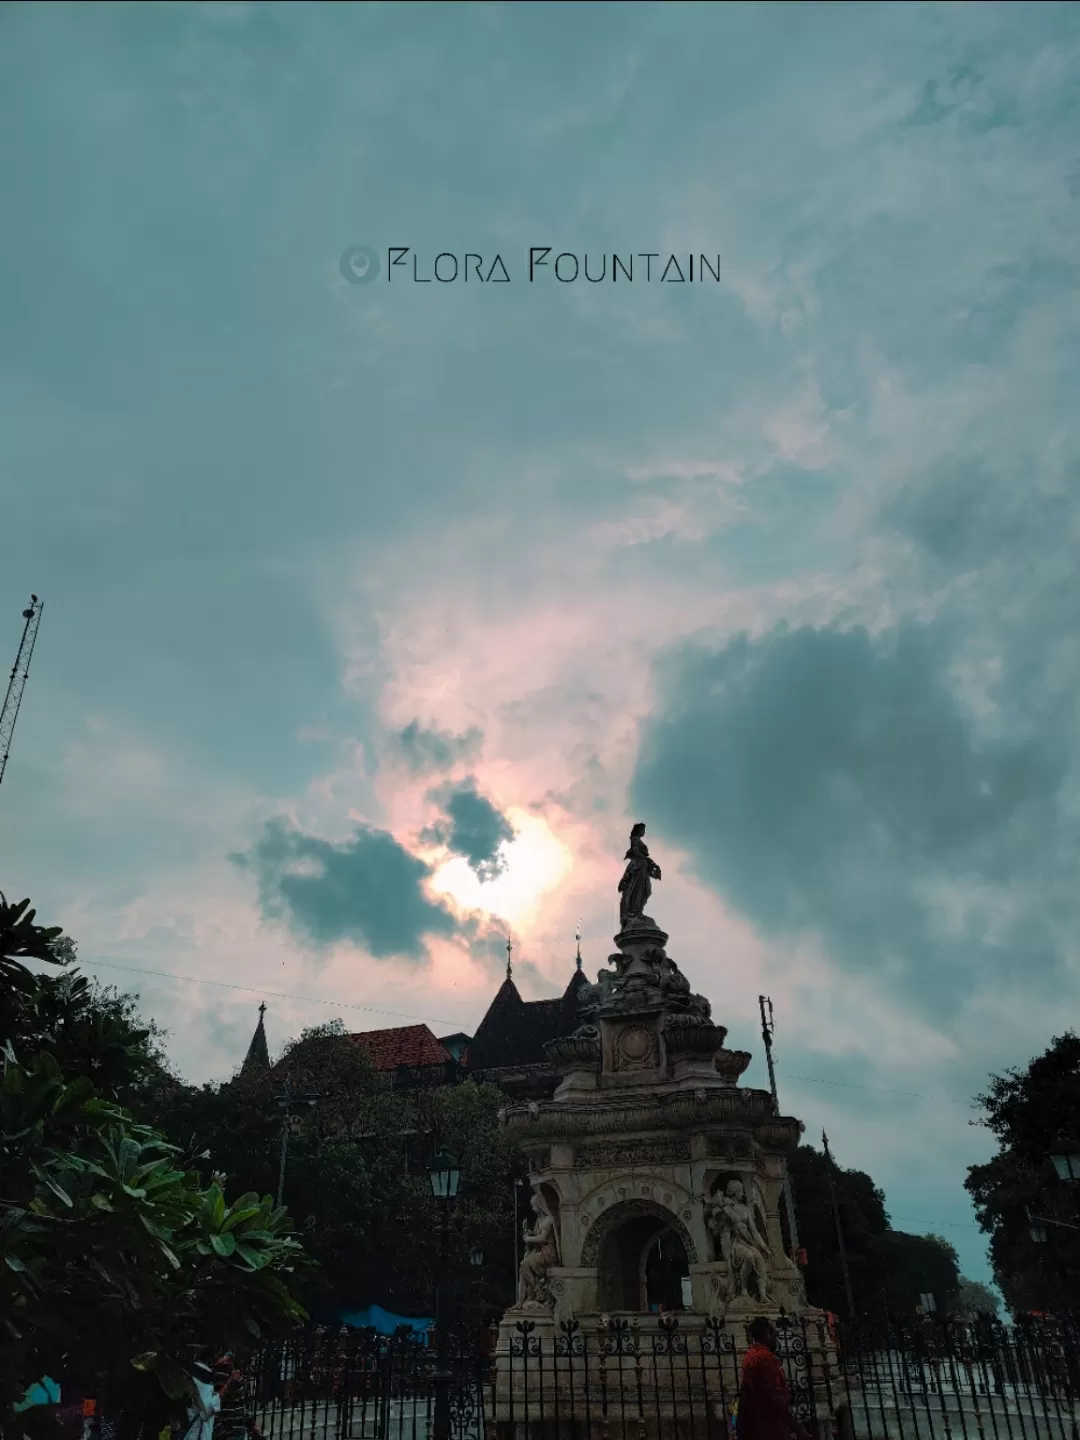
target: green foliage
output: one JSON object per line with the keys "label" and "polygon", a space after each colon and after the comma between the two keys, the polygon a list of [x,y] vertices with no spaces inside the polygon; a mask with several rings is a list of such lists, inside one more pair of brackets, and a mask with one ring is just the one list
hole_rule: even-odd
{"label": "green foliage", "polygon": [[[1080,1236],[1074,1195],[1056,1179],[1049,1157],[1056,1149],[1075,1150],[1080,1146],[1080,1038],[1069,1032],[1053,1039],[1048,1049],[1025,1068],[991,1076],[987,1092],[975,1098],[983,1123],[998,1139],[998,1153],[987,1163],[969,1168],[966,1186],[973,1199],[981,1228],[990,1235],[990,1251],[996,1279],[1012,1312],[1030,1311],[1065,1312],[1074,1302],[1077,1279],[1080,1274]],[[1028,1211],[1047,1219],[1045,1243],[1033,1242]]]}
{"label": "green foliage", "polygon": [[44,1373],[64,1380],[76,1370],[104,1402],[121,1403],[152,1427],[186,1407],[192,1357],[206,1345],[225,1348],[283,1332],[305,1316],[284,1283],[306,1260],[283,1211],[251,1192],[230,1203],[216,1181],[206,1186],[155,1129],[134,1120],[118,1101],[125,1091],[138,1089],[157,1064],[150,1030],[135,1027],[131,1002],[96,991],[78,974],[34,975],[21,959],[52,959],[59,932],[35,926],[27,903],[8,908],[0,910],[0,1011],[7,1021],[0,1108],[0,1432],[14,1438],[39,1421],[33,1410],[17,1418],[13,1407]]}
{"label": "green foliage", "polygon": [[27,1005],[32,1005],[37,987],[37,978],[24,962],[32,960],[54,965],[63,963],[63,951],[57,952],[57,943],[63,938],[61,927],[45,928],[35,924],[35,913],[28,899],[10,904],[0,891],[0,993],[4,998],[4,1004],[0,1011],[0,1047],[20,1031]]}
{"label": "green foliage", "polygon": [[[444,1148],[457,1159],[461,1169],[460,1189],[450,1239],[450,1274],[461,1279],[460,1300],[470,1319],[477,1320],[485,1313],[500,1312],[514,1299],[516,1283],[514,1188],[528,1174],[525,1157],[498,1122],[499,1113],[507,1099],[495,1086],[470,1081],[433,1092],[420,1107],[421,1123],[435,1149]],[[481,1277],[471,1277],[469,1255],[478,1249],[485,1256]]]}
{"label": "green foliage", "polygon": [[948,1314],[955,1308],[959,1283],[959,1263],[954,1247],[937,1235],[920,1236],[891,1230],[876,1238],[868,1253],[870,1272],[875,1275],[882,1311],[894,1320],[909,1320],[914,1314],[923,1294],[933,1294],[939,1314]]}
{"label": "green foliage", "polygon": [[830,1187],[830,1167],[843,1229],[856,1308],[863,1314],[877,1299],[876,1275],[870,1257],[873,1242],[890,1228],[882,1193],[864,1172],[831,1167],[823,1154],[810,1146],[800,1146],[788,1160],[794,1193],[800,1242],[807,1253],[806,1282],[810,1301],[844,1316],[847,1308]]}
{"label": "green foliage", "polygon": [[959,1283],[956,1302],[957,1312],[964,1316],[990,1315],[995,1317],[999,1314],[1001,1307],[1000,1297],[984,1283],[961,1276]]}
{"label": "green foliage", "polygon": [[[285,1196],[300,1224],[306,1250],[319,1266],[303,1278],[301,1293],[309,1308],[324,1315],[374,1302],[405,1313],[432,1313],[439,1252],[439,1214],[431,1192],[425,1161],[443,1145],[459,1159],[462,1181],[450,1236],[450,1265],[470,1309],[503,1307],[511,1298],[514,1279],[513,1178],[523,1171],[521,1156],[500,1131],[496,1115],[505,1102],[499,1090],[471,1082],[420,1093],[395,1091],[337,1021],[308,1029],[286,1047],[271,1075],[243,1070],[221,1086],[179,1087],[162,1098],[154,1119],[203,1171],[222,1170],[241,1188],[276,1188],[284,1117],[277,1101],[287,1077],[294,1093],[318,1095],[316,1107],[293,1114],[288,1137]],[[470,1251],[480,1248],[486,1257],[481,1278],[468,1263]]]}
{"label": "green foliage", "polygon": [[941,1310],[951,1307],[959,1279],[958,1260],[951,1246],[935,1237],[918,1237],[891,1229],[882,1191],[865,1172],[831,1167],[823,1153],[801,1145],[789,1160],[801,1243],[807,1253],[806,1282],[810,1302],[846,1316],[847,1306],[832,1197],[835,1192],[846,1249],[855,1309],[861,1319],[911,1320],[921,1293],[933,1293]]}

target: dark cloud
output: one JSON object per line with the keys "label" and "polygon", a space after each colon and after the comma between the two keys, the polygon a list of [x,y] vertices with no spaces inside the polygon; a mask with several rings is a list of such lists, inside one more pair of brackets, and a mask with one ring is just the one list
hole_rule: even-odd
{"label": "dark cloud", "polygon": [[482,881],[493,879],[506,867],[499,854],[502,844],[512,841],[515,832],[501,812],[486,798],[480,794],[472,776],[458,784],[449,784],[430,792],[428,798],[438,804],[444,813],[441,819],[423,833],[425,840],[445,845],[453,854],[464,857]]}
{"label": "dark cloud", "polygon": [[431,774],[451,769],[456,763],[473,760],[479,752],[483,737],[481,730],[474,726],[462,734],[456,735],[448,731],[421,727],[418,720],[413,720],[395,736],[396,745],[410,771],[415,775]]}
{"label": "dark cloud", "polygon": [[880,969],[926,1007],[956,1007],[978,971],[1002,972],[1023,963],[1045,983],[1061,961],[1066,934],[1077,918],[1069,877],[1080,853],[1080,825],[1063,804],[1068,775],[1067,735],[1055,730],[980,725],[951,687],[956,626],[946,620],[925,626],[905,625],[877,637],[861,629],[779,629],[757,640],[739,636],[716,654],[693,646],[668,657],[658,691],[667,701],[644,731],[632,790],[633,808],[691,854],[697,871],[766,932],[816,935],[836,961],[854,970]]}
{"label": "dark cloud", "polygon": [[319,947],[346,940],[362,945],[373,957],[423,956],[425,935],[453,935],[459,927],[448,910],[426,897],[422,886],[430,868],[398,843],[389,833],[363,825],[349,841],[337,844],[294,828],[279,818],[269,821],[258,841],[247,854],[232,856],[234,862],[255,873],[263,915],[285,921],[294,933]]}

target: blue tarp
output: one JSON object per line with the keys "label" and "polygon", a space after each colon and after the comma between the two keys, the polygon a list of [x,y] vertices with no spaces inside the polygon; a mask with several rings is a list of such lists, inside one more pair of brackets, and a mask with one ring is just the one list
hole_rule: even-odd
{"label": "blue tarp", "polygon": [[400,1326],[407,1326],[418,1334],[425,1334],[434,1324],[433,1320],[427,1319],[394,1315],[377,1305],[369,1305],[364,1310],[342,1313],[339,1318],[344,1324],[356,1328],[374,1328],[379,1334],[392,1335]]}
{"label": "blue tarp", "polygon": [[54,1381],[46,1377],[28,1391],[22,1402],[16,1406],[16,1413],[20,1413],[25,1410],[36,1406],[58,1404],[60,1400],[60,1388]]}

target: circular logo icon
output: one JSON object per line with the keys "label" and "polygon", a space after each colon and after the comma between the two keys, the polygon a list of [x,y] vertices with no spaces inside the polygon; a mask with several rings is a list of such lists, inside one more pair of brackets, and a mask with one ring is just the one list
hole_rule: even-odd
{"label": "circular logo icon", "polygon": [[339,264],[341,274],[348,283],[357,285],[371,283],[380,273],[380,262],[374,250],[365,245],[356,245],[349,248],[342,254]]}

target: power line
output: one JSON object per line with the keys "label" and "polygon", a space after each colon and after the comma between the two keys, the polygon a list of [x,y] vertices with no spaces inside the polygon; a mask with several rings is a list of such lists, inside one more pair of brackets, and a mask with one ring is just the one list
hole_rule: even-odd
{"label": "power line", "polygon": [[904,1224],[922,1226],[937,1226],[945,1228],[960,1228],[980,1230],[980,1226],[974,1222],[944,1222],[939,1220],[917,1219],[910,1217],[897,1216],[890,1218]]}
{"label": "power line", "polygon": [[439,1026],[453,1022],[429,1016],[420,1016],[357,1003],[322,999],[317,997],[292,995],[282,992],[272,992],[258,988],[168,972],[128,966],[98,960],[85,962],[80,958],[76,964],[81,968],[110,968],[128,973],[173,979],[181,982],[205,985],[273,998],[280,998],[310,1004],[315,1004],[339,1009],[344,1008],[414,1020],[423,1023],[433,1022]]}
{"label": "power line", "polygon": [[811,1083],[892,1094],[957,1105],[970,1110],[970,1102],[961,1102],[949,1097],[944,1097],[917,1092],[911,1092],[885,1087],[858,1084],[853,1082],[844,1082],[813,1077],[799,1076],[789,1072],[791,1078]]}

